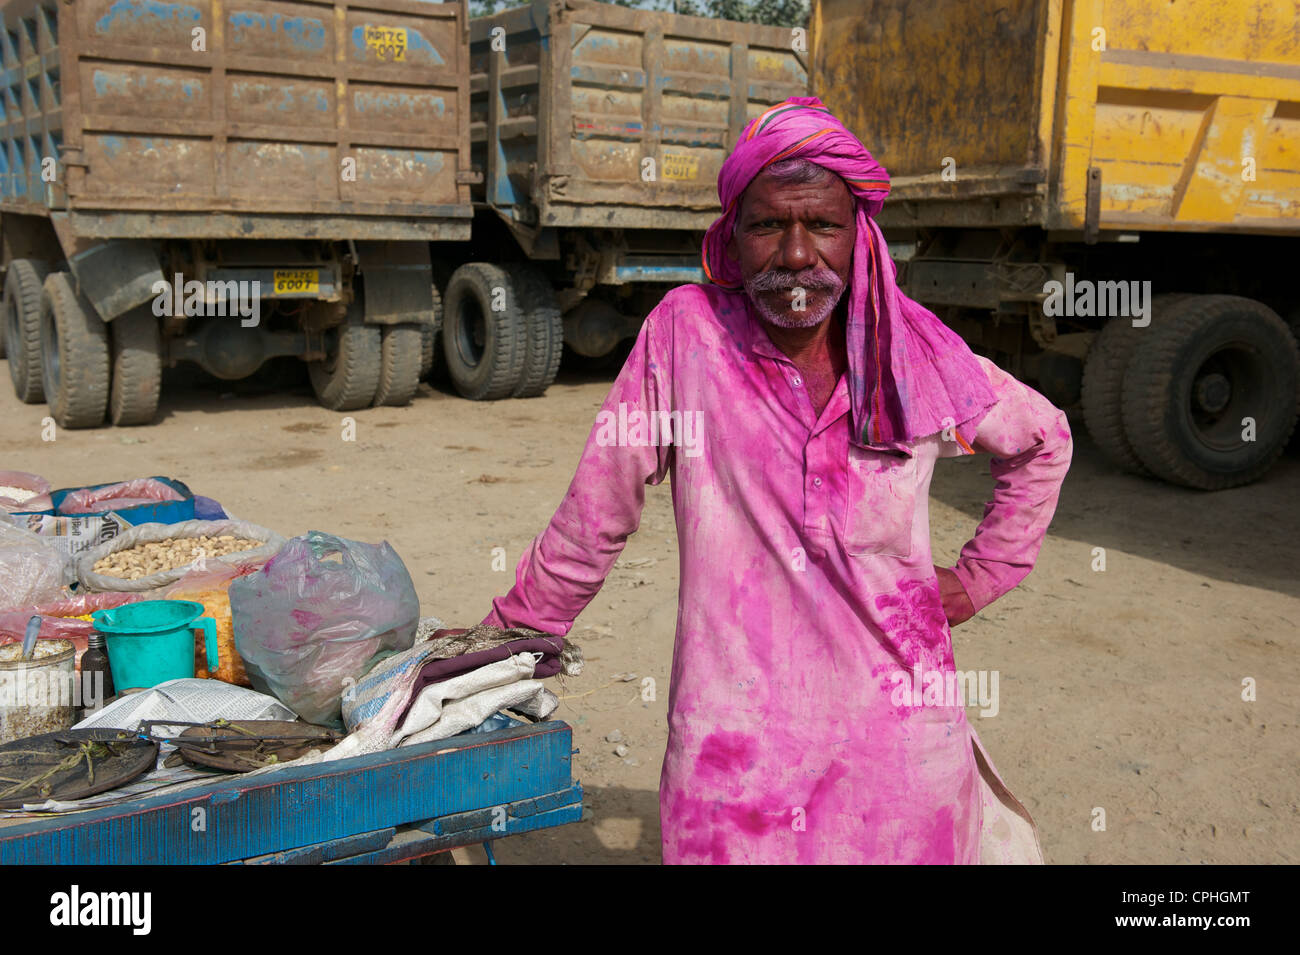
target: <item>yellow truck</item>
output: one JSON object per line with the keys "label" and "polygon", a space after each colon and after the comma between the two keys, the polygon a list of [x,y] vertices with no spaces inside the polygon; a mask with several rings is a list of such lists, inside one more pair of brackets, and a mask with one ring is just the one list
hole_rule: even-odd
{"label": "yellow truck", "polygon": [[1196,488],[1219,489],[1256,480],[1282,455],[1300,413],[1300,296],[1295,285],[1300,259],[1300,4],[1284,0],[812,0],[809,30],[809,85],[892,173],[893,191],[878,220],[890,241],[902,284],[983,352],[1030,381],[1062,407],[1080,405],[1092,438],[1119,467]]}

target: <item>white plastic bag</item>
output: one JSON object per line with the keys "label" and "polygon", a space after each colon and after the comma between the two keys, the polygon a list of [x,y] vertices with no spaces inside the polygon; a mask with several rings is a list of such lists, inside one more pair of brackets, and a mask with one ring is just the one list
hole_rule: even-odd
{"label": "white plastic bag", "polygon": [[22,608],[61,597],[67,564],[64,555],[55,547],[39,536],[0,519],[0,609]]}

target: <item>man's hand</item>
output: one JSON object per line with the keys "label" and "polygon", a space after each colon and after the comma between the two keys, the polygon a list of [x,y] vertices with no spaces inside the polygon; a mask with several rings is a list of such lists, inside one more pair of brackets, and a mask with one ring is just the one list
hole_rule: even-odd
{"label": "man's hand", "polygon": [[954,627],[968,620],[975,615],[975,609],[963,586],[953,570],[935,566],[935,571],[938,579],[942,605],[950,627]]}

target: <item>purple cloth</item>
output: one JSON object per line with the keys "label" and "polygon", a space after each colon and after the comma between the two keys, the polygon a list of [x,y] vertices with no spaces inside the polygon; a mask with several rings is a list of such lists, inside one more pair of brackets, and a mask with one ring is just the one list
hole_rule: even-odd
{"label": "purple cloth", "polygon": [[538,679],[554,676],[561,672],[562,664],[559,655],[566,645],[563,637],[553,636],[510,641],[489,649],[448,658],[432,660],[424,664],[414,682],[408,703],[394,725],[401,726],[414,703],[425,688],[486,665],[504,660],[520,653],[529,652],[545,654],[534,669],[533,678]]}
{"label": "purple cloth", "polygon": [[229,517],[221,505],[215,500],[204,496],[194,495],[195,520],[225,520]]}

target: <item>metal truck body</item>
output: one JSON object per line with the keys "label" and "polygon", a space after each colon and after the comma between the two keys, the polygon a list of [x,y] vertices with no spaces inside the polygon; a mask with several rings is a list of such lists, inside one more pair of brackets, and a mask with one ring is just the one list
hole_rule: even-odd
{"label": "metal truck body", "polygon": [[[421,342],[431,342],[437,319],[428,250],[430,239],[465,240],[471,229],[465,5],[388,0],[359,3],[186,0],[16,0],[1,4],[4,111],[0,124],[0,218],[6,270],[6,344],[16,388],[25,401],[48,399],[60,425],[93,427],[107,413],[114,423],[145,423],[153,417],[158,366],[191,359],[219,378],[244,378],[276,354],[307,360],[321,402],[338,409],[407,402],[418,385]],[[60,359],[57,348],[76,343],[76,364]],[[87,393],[112,392],[99,412]],[[257,321],[247,321],[248,301],[256,302]]]}
{"label": "metal truck body", "polygon": [[631,9],[583,0],[535,0],[531,4],[470,21],[470,137],[473,162],[485,175],[473,196],[482,202],[474,233],[489,248],[516,247],[554,287],[566,345],[581,355],[597,359],[633,333],[668,286],[704,280],[699,253],[702,233],[720,212],[716,189],[718,169],[748,121],[772,104],[806,92],[806,45],[789,29]]}
{"label": "metal truck body", "polygon": [[1175,482],[1213,490],[1260,477],[1281,452],[1294,428],[1300,393],[1300,359],[1287,326],[1300,327],[1300,304],[1287,274],[1300,246],[1300,7],[1268,0],[1011,0],[812,0],[810,89],[850,126],[891,172],[893,191],[880,216],[908,292],[935,309],[977,348],[996,357],[1065,407],[1080,401],[1092,437],[1118,465]]}

